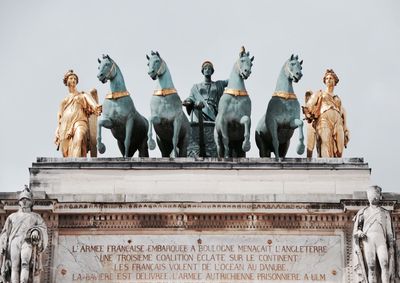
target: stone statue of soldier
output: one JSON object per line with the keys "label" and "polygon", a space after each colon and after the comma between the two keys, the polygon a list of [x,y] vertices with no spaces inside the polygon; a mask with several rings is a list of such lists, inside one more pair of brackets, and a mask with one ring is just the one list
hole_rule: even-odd
{"label": "stone statue of soldier", "polygon": [[[192,134],[190,138],[189,149],[188,147],[189,156],[200,156],[198,155],[213,157],[217,157],[216,147],[213,136],[215,118],[216,118],[218,111],[218,107],[219,101],[228,82],[228,80],[224,80],[212,81],[211,77],[214,72],[214,67],[211,61],[204,61],[201,66],[201,71],[204,76],[204,81],[193,85],[189,97],[182,102],[191,118],[190,120],[192,125]],[[204,143],[205,151],[202,155],[200,152],[199,143],[201,143],[202,138]],[[193,125],[199,126],[199,130],[195,133]],[[199,115],[201,112],[201,118]]]}
{"label": "stone statue of soldier", "polygon": [[380,282],[384,283],[395,282],[395,239],[390,212],[380,206],[381,192],[381,188],[377,186],[370,186],[367,191],[367,195],[370,205],[362,209],[356,214],[353,235],[354,239],[353,248],[353,254],[354,258],[353,263],[355,282],[362,282],[373,283]]}
{"label": "stone statue of soldier", "polygon": [[18,202],[20,207],[18,211],[8,216],[0,235],[0,283],[26,283],[31,282],[39,275],[42,268],[41,259],[41,255],[47,247],[48,241],[47,227],[42,217],[38,214],[32,211],[33,201],[33,197],[30,189],[26,186],[24,190],[19,195]]}

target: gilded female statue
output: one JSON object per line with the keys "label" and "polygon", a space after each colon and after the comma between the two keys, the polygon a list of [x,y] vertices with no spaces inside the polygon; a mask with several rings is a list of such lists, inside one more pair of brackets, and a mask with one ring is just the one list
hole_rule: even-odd
{"label": "gilded female statue", "polygon": [[80,78],[70,69],[65,75],[63,81],[68,88],[69,92],[68,96],[61,102],[58,114],[58,125],[56,132],[55,143],[62,152],[63,157],[86,157],[88,150],[94,150],[90,146],[90,136],[94,136],[90,134],[89,117],[93,114],[100,115],[102,109],[100,104],[99,106],[95,99],[97,96],[97,92],[95,89],[91,91],[90,95],[84,92],[79,92],[76,88]]}
{"label": "gilded female statue", "polygon": [[340,80],[332,69],[328,69],[323,77],[323,81],[326,86],[326,90],[324,91],[320,90],[312,94],[308,100],[305,107],[303,107],[303,111],[308,121],[311,122],[315,130],[316,140],[316,145],[319,157],[342,157],[344,147],[346,147],[349,140],[349,132],[346,123],[346,112],[342,105],[341,100],[334,92],[335,87]]}

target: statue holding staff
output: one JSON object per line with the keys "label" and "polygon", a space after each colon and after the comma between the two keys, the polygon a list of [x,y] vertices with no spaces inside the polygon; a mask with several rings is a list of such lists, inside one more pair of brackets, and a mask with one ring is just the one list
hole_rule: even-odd
{"label": "statue holding staff", "polygon": [[201,71],[204,76],[204,81],[193,85],[189,97],[183,101],[183,104],[186,108],[187,112],[190,116],[191,128],[191,135],[189,139],[188,155],[194,157],[198,156],[205,157],[217,157],[217,152],[216,145],[214,141],[214,133],[215,119],[217,115],[219,101],[228,82],[227,80],[212,81],[211,77],[214,72],[214,67],[211,61],[204,61],[201,66]]}

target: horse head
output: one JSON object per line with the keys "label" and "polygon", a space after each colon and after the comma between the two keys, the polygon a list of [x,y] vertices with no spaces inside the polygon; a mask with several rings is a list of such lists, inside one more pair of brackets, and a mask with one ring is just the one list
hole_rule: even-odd
{"label": "horse head", "polygon": [[294,56],[293,53],[291,56],[286,62],[284,66],[284,70],[285,74],[288,79],[288,80],[293,81],[297,83],[301,78],[303,74],[302,73],[302,66],[303,60],[299,61],[298,55]]}
{"label": "horse head", "polygon": [[148,59],[148,64],[147,64],[149,68],[148,71],[149,76],[154,80],[155,80],[160,76],[161,76],[165,73],[166,69],[166,65],[164,60],[162,59],[157,51],[155,52],[151,51],[151,56],[146,55],[147,61]]}
{"label": "horse head", "polygon": [[251,73],[252,63],[254,59],[254,56],[250,58],[250,56],[249,52],[246,52],[244,47],[242,47],[239,55],[239,59],[236,62],[237,71],[242,79],[247,79],[250,75]]}
{"label": "horse head", "polygon": [[109,80],[111,80],[116,76],[117,72],[116,63],[108,56],[110,55],[105,55],[103,54],[102,58],[103,60],[98,59],[98,63],[100,64],[98,68],[99,72],[97,76],[99,80],[103,83],[105,83]]}

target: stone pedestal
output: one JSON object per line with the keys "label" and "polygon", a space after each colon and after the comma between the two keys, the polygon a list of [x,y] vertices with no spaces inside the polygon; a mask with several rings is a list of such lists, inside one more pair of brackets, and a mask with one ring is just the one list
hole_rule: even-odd
{"label": "stone pedestal", "polygon": [[[335,195],[348,194],[366,189],[370,182],[370,168],[361,158],[339,159],[316,159],[310,160],[297,158],[287,159],[283,162],[277,162],[272,159],[249,158],[226,160],[220,160],[212,158],[201,160],[196,160],[192,158],[179,158],[175,159],[159,158],[130,159],[116,158],[111,159],[107,158],[85,159],[39,158],[30,169],[32,190],[44,191],[49,195],[57,195],[76,194],[83,195],[100,194],[129,195],[137,199],[124,199],[128,201],[141,201],[145,200],[168,201],[275,201],[268,196],[277,195],[288,197],[299,194],[304,195],[331,194]],[[234,199],[225,199],[228,195]]]}
{"label": "stone pedestal", "polygon": [[[193,159],[128,159],[118,158],[79,159],[39,158],[30,169],[31,176],[30,183],[37,199],[34,210],[40,212],[48,224],[51,244],[45,258],[44,282],[266,282],[305,282],[309,281],[352,282],[352,261],[351,254],[353,217],[360,208],[369,205],[364,191],[370,184],[370,168],[361,158],[341,159],[290,159],[280,162],[270,159],[197,160]],[[391,211],[396,231],[398,227],[400,210],[397,203],[398,195],[385,194],[384,207]],[[6,215],[18,208],[14,194],[3,194],[0,218],[4,222]]]}

